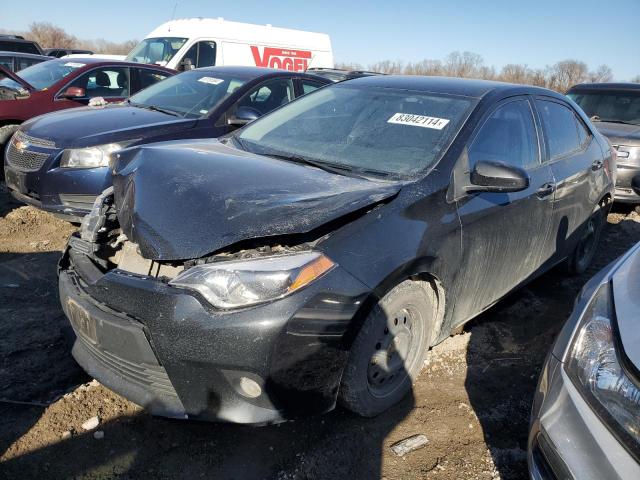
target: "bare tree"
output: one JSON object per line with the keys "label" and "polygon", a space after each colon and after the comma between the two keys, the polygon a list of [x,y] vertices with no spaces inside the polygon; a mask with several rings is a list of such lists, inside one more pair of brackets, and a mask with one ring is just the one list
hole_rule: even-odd
{"label": "bare tree", "polygon": [[608,82],[612,80],[613,76],[611,68],[606,65],[601,65],[594,71],[589,72],[588,77],[589,82],[595,83],[602,82]]}
{"label": "bare tree", "polygon": [[525,65],[519,64],[506,64],[502,69],[500,75],[500,80],[507,82],[523,84],[530,83],[533,76],[533,72]]}
{"label": "bare tree", "polygon": [[548,79],[548,87],[560,92],[564,92],[574,85],[585,82],[588,78],[588,67],[584,62],[568,59],[557,63],[549,68]]}
{"label": "bare tree", "polygon": [[77,43],[77,39],[73,36],[69,34],[61,28],[54,25],[48,22],[33,22],[27,34],[28,38],[35,40],[38,44],[44,48],[50,48],[54,47],[63,48],[72,48]]}
{"label": "bare tree", "polygon": [[403,72],[408,75],[442,76],[444,74],[443,69],[442,62],[439,60],[424,59],[424,60],[414,63],[408,63]]}
{"label": "bare tree", "polygon": [[130,40],[122,42],[111,42],[103,39],[93,40],[78,39],[74,36],[69,34],[63,29],[48,22],[33,22],[27,32],[13,31],[0,28],[0,33],[13,34],[21,35],[29,39],[37,41],[43,48],[75,48],[91,50],[97,53],[114,54],[126,54],[139,42],[136,40]]}
{"label": "bare tree", "polygon": [[402,73],[403,69],[403,65],[401,61],[384,60],[368,66],[369,70],[387,74],[397,74]]}
{"label": "bare tree", "polygon": [[348,70],[364,70],[363,66],[361,64],[353,62],[348,62],[344,63],[338,62],[336,63],[335,64],[335,68],[339,69]]}
{"label": "bare tree", "polygon": [[483,59],[481,55],[471,52],[466,51],[461,53],[456,51],[449,54],[446,58],[444,64],[444,71],[447,76],[458,77],[474,77],[483,65]]}

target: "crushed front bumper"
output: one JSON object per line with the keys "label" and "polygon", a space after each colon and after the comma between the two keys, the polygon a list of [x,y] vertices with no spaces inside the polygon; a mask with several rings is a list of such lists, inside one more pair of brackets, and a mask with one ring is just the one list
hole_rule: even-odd
{"label": "crushed front bumper", "polygon": [[[154,278],[136,275],[116,269],[104,274],[82,253],[68,249],[60,263],[60,300],[77,336],[72,355],[85,370],[108,387],[159,415],[182,418],[262,424],[327,411],[335,406],[339,384],[348,354],[350,325],[364,299],[369,293],[367,288],[339,267],[301,291],[278,301],[242,310],[222,312],[212,308],[195,294],[166,284]],[[248,379],[260,385],[260,395],[250,396],[242,386]]]}

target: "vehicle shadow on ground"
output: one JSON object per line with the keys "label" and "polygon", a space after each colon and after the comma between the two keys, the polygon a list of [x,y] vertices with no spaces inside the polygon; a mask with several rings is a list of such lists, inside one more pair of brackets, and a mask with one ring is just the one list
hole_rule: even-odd
{"label": "vehicle shadow on ground", "polygon": [[381,478],[381,469],[385,439],[394,428],[414,408],[412,396],[408,395],[401,403],[376,419],[362,419],[341,409],[325,415],[271,426],[258,427],[223,424],[190,423],[149,417],[145,414],[118,418],[99,427],[105,437],[97,441],[91,432],[85,432],[4,462],[0,469],[0,478],[41,478],[44,465],[47,478],[174,478],[178,479],[209,478],[232,479],[310,479]]}
{"label": "vehicle shadow on ground", "polygon": [[0,181],[0,197],[2,197],[0,201],[0,217],[3,217],[13,210],[23,205],[23,204],[14,199],[10,194],[8,189],[1,178]]}
{"label": "vehicle shadow on ground", "polygon": [[60,252],[40,253],[0,253],[0,355],[0,455],[16,439],[26,432],[37,421],[45,405],[80,383],[87,381],[87,377],[70,356],[71,344],[68,337],[68,324],[58,302],[56,267]]}
{"label": "vehicle shadow on ground", "polygon": [[[44,471],[48,478],[154,478],[289,479],[310,479],[381,478],[383,457],[389,454],[390,434],[416,406],[412,391],[400,403],[377,418],[369,419],[361,418],[340,408],[328,414],[264,427],[176,421],[152,417],[144,413],[122,413],[103,422],[97,429],[104,433],[104,438],[96,439],[93,434],[76,427],[74,435],[64,438],[58,432],[52,442],[36,442],[47,445],[38,449],[29,449],[30,438],[50,434],[51,424],[37,424],[43,409],[13,407],[13,413],[6,408],[6,416],[13,415],[18,421],[9,440],[15,441],[21,436],[19,448],[13,447],[0,466],[0,478],[41,478]],[[100,414],[101,409],[106,412],[111,401],[109,392],[100,387],[83,391],[81,402]],[[46,417],[68,422],[74,403],[63,400],[50,407]],[[61,429],[68,429],[66,422]]]}
{"label": "vehicle shadow on ground", "polygon": [[[502,479],[528,479],[526,456],[528,429],[533,396],[544,361],[560,329],[571,313],[575,298],[584,284],[596,273],[625,252],[640,240],[640,222],[627,218],[616,224],[609,223],[604,229],[593,264],[584,274],[577,276],[568,276],[563,265],[558,266],[507,298],[465,326],[465,330],[472,332],[467,352],[467,374],[465,385],[471,405],[482,427],[485,440],[497,469]],[[617,208],[613,211],[629,213],[631,209]]]}

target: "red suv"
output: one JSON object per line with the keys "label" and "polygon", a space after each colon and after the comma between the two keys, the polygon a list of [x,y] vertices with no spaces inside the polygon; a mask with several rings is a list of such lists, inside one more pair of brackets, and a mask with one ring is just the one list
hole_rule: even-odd
{"label": "red suv", "polygon": [[21,123],[35,116],[59,110],[87,105],[93,97],[102,97],[108,102],[115,102],[125,100],[132,94],[176,73],[172,70],[157,66],[94,58],[52,59],[24,69],[17,73],[12,73],[0,66],[0,157],[9,139]]}

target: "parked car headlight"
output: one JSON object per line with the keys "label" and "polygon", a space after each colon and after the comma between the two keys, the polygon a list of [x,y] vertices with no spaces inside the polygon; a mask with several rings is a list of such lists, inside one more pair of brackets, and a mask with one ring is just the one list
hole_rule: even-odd
{"label": "parked car headlight", "polygon": [[60,164],[61,167],[72,168],[90,168],[105,167],[109,165],[109,158],[110,154],[124,148],[133,142],[128,140],[128,142],[112,143],[91,147],[76,149],[67,149],[63,152]]}
{"label": "parked car headlight", "polygon": [[185,271],[169,282],[172,286],[190,289],[198,292],[215,307],[228,309],[248,306],[284,297],[306,286],[333,268],[336,264],[321,253],[311,251],[301,253],[233,261],[223,261],[194,266]]}
{"label": "parked car headlight", "polygon": [[587,308],[580,325],[574,336],[566,364],[566,371],[573,382],[593,409],[630,449],[636,452],[640,451],[640,387],[627,373],[621,364],[615,332],[611,285],[607,283],[602,285]]}

